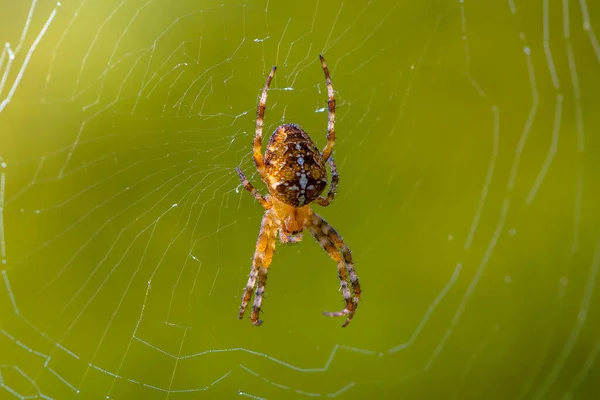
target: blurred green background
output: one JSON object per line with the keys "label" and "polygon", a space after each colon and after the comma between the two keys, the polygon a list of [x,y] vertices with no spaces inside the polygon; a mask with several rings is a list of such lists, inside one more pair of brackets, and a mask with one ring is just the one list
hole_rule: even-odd
{"label": "blurred green background", "polygon": [[[600,45],[600,6],[592,1],[314,1],[301,4],[279,1],[80,0],[72,2],[1,2],[0,8],[0,153],[0,397],[74,399],[308,398],[312,397],[434,399],[594,399],[600,394],[600,273],[600,139]],[[272,65],[279,66],[267,103],[265,138],[283,121],[301,124],[322,147],[326,132],[326,90],[318,56],[321,52],[329,63],[338,105],[335,154],[342,180],[334,204],[318,211],[341,233],[352,250],[363,289],[363,300],[352,323],[344,329],[320,312],[343,307],[335,265],[308,234],[300,245],[278,245],[271,268],[261,328],[236,318],[247,277],[263,210],[240,185],[234,169],[238,164],[264,193],[250,156],[257,98]]]}

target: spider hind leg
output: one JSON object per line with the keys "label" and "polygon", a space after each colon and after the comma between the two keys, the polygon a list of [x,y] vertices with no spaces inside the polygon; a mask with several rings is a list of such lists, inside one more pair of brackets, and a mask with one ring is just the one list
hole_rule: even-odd
{"label": "spider hind leg", "polygon": [[[338,274],[341,288],[346,306],[343,310],[335,312],[324,312],[323,314],[330,317],[335,317],[348,316],[341,327],[346,327],[352,319],[356,310],[360,296],[360,288],[357,276],[354,269],[351,253],[339,234],[322,218],[318,215],[313,213],[309,223],[308,228],[314,238],[318,241],[321,246],[337,264]],[[349,282],[352,286],[352,294],[351,292]]]}
{"label": "spider hind leg", "polygon": [[276,237],[276,226],[273,218],[273,211],[267,210],[263,218],[254,256],[252,262],[252,266],[247,285],[243,295],[238,317],[242,319],[256,286],[256,294],[252,308],[251,321],[256,326],[263,324],[259,318],[260,308],[265,289],[268,269],[273,257]]}
{"label": "spider hind leg", "polygon": [[260,326],[263,321],[259,319],[259,314],[261,311],[261,305],[265,290],[268,270],[264,267],[260,267],[258,270],[258,277],[257,288],[254,303],[252,308],[251,319],[252,323],[256,326]]}

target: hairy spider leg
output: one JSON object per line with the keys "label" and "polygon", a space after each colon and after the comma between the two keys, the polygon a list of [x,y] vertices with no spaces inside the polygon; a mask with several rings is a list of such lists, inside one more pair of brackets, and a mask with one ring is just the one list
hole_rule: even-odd
{"label": "hairy spider leg", "polygon": [[276,70],[276,66],[274,66],[271,71],[267,79],[261,95],[257,110],[255,135],[253,143],[253,156],[255,164],[259,172],[260,176],[264,178],[264,163],[262,153],[262,134],[264,123],[264,117],[266,106],[267,95],[270,84],[274,76]]}
{"label": "hairy spider leg", "polygon": [[[309,231],[333,260],[337,262],[338,272],[343,295],[346,303],[346,308],[338,312],[324,312],[324,316],[337,317],[349,315],[341,327],[346,327],[350,322],[353,317],[357,307],[360,296],[360,288],[353,264],[351,253],[349,249],[344,243],[340,235],[321,217],[317,213],[312,213],[308,226]],[[350,276],[350,281],[352,284],[354,295],[353,299],[348,286],[348,273]]]}
{"label": "hairy spider leg", "polygon": [[[264,267],[260,267],[258,271],[258,275],[257,288],[251,315],[251,320],[253,325],[257,326],[261,325],[263,321],[259,319],[260,309],[264,293],[267,278],[268,268]],[[275,244],[275,238],[272,241],[273,247]]]}
{"label": "hairy spider leg", "polygon": [[343,311],[334,313],[325,312],[325,314],[329,316],[341,316],[345,315],[353,310],[352,296],[351,295],[347,280],[347,270],[342,256],[329,237],[320,232],[318,228],[312,224],[307,227],[315,239],[317,240],[321,246],[337,264],[338,274],[343,295],[346,303],[346,307]]}
{"label": "hairy spider leg", "polygon": [[238,166],[236,169],[241,182],[246,190],[248,190],[259,202],[265,209],[271,209],[272,205],[268,198],[263,197],[253,185],[252,185]]}
{"label": "hairy spider leg", "polygon": [[243,295],[238,318],[242,319],[253,292],[258,280],[258,286],[251,316],[251,320],[253,324],[258,326],[263,322],[258,319],[261,304],[266,282],[268,268],[272,260],[275,246],[277,227],[274,216],[273,210],[267,210],[264,214],[254,256],[252,262],[252,266],[247,285]]}
{"label": "hairy spider leg", "polygon": [[272,260],[276,242],[277,227],[273,220],[273,223],[271,227],[267,228],[268,232],[266,248],[262,261],[262,265],[258,270],[258,277],[257,288],[251,315],[251,321],[255,326],[259,326],[263,323],[259,318],[260,309],[265,289],[267,277],[268,268]]}
{"label": "hairy spider leg", "polygon": [[328,110],[327,143],[322,153],[323,160],[326,162],[331,155],[333,147],[335,143],[335,126],[334,128],[336,102],[334,96],[334,92],[328,68],[322,55],[319,56],[322,66],[325,75],[328,93]]}
{"label": "hairy spider leg", "polygon": [[332,155],[329,159],[330,166],[332,175],[330,187],[328,194],[326,198],[319,196],[314,202],[322,206],[327,206],[333,201],[337,188],[339,181],[339,175]]}
{"label": "hairy spider leg", "polygon": [[[325,221],[321,219],[327,226],[327,228],[324,227],[323,230],[338,248],[344,257],[348,272],[351,285],[352,285],[354,311],[357,307],[360,300],[361,290],[358,277],[355,270],[351,252],[350,250],[339,233]],[[346,325],[353,316],[352,314],[346,322]]]}

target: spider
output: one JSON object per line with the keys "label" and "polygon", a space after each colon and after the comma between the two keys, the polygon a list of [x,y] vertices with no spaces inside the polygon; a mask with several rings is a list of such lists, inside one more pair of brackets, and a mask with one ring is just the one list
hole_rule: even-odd
{"label": "spider", "polygon": [[[261,179],[266,185],[270,194],[262,196],[249,181],[238,166],[237,172],[243,185],[259,202],[265,210],[260,229],[248,281],[242,299],[238,317],[242,319],[256,286],[256,294],[252,308],[251,319],[254,326],[262,325],[259,315],[270,263],[271,264],[278,232],[282,243],[296,243],[302,240],[302,232],[305,227],[334,261],[336,261],[341,288],[345,302],[345,308],[337,312],[323,312],[327,316],[333,317],[348,316],[342,326],[347,326],[353,317],[359,301],[361,290],[353,264],[351,252],[338,232],[320,216],[312,211],[309,204],[314,203],[327,207],[333,200],[339,181],[339,177],[332,154],[335,138],[334,122],[335,118],[335,102],[334,93],[328,68],[323,57],[319,56],[326,80],[328,95],[328,111],[327,144],[321,154],[307,133],[297,124],[285,124],[277,127],[271,137],[264,156],[261,154],[265,107],[269,87],[277,67],[272,68],[261,95],[257,110],[255,137],[253,143],[253,159]],[[330,165],[332,176],[331,183],[327,197],[320,196],[327,184],[326,162]]]}

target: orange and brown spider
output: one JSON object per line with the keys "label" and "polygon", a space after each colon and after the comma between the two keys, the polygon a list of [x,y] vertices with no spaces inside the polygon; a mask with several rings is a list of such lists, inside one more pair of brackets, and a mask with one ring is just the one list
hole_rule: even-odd
{"label": "orange and brown spider", "polygon": [[[268,268],[272,260],[278,231],[280,239],[283,243],[295,243],[302,240],[302,232],[305,226],[323,248],[337,264],[339,278],[346,306],[341,312],[324,312],[324,315],[335,317],[348,315],[342,327],[346,327],[353,317],[359,301],[361,291],[354,267],[350,250],[337,231],[321,217],[311,210],[310,204],[314,202],[322,206],[327,206],[332,202],[339,181],[339,177],[332,155],[335,138],[334,122],[335,118],[335,99],[330,76],[324,58],[320,56],[321,64],[325,75],[328,92],[328,111],[327,144],[321,154],[309,136],[302,128],[294,124],[285,124],[277,127],[270,139],[263,159],[261,152],[263,121],[268,90],[277,67],[272,69],[264,87],[257,110],[256,129],[253,144],[253,158],[261,179],[267,186],[269,194],[263,197],[247,179],[238,166],[237,171],[243,185],[260,203],[266,210],[263,217],[247,286],[244,292],[239,313],[241,319],[257,285],[256,294],[250,319],[255,326],[261,325],[259,314],[266,283]],[[328,160],[331,168],[332,178],[327,198],[320,196],[327,184],[326,164]]]}

